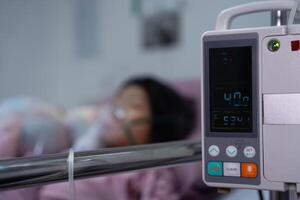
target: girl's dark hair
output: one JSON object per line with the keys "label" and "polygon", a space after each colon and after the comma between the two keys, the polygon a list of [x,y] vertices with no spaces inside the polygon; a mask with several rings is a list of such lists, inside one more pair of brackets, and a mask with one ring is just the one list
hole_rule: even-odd
{"label": "girl's dark hair", "polygon": [[134,85],[142,87],[148,95],[152,113],[152,132],[150,142],[153,143],[163,142],[177,140],[185,139],[191,132],[194,128],[196,118],[195,105],[193,100],[188,98],[181,95],[177,92],[171,87],[161,81],[151,77],[139,77],[137,78],[133,78],[129,80],[123,85],[123,89],[129,86]]}

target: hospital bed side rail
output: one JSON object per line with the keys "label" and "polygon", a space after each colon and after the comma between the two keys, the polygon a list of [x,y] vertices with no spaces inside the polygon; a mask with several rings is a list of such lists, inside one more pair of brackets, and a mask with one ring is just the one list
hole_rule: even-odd
{"label": "hospital bed side rail", "polygon": [[[156,144],[143,145],[114,148],[106,148],[93,151],[79,152],[74,152],[74,163],[73,167],[74,179],[79,179],[98,176],[103,176],[118,173],[157,167],[165,167],[190,162],[199,161],[202,159],[201,152],[201,141],[181,141],[179,142],[172,142]],[[43,155],[39,156],[0,160],[0,190],[8,189],[21,188],[52,183],[60,182],[68,180],[69,170],[68,172],[69,164],[68,159],[69,153],[59,153],[61,154]]]}

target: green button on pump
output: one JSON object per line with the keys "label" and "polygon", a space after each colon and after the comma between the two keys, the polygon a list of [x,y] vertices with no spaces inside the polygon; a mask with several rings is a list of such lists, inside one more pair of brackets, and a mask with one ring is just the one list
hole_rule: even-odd
{"label": "green button on pump", "polygon": [[208,175],[215,176],[222,176],[223,169],[222,162],[208,162],[207,167],[207,169]]}

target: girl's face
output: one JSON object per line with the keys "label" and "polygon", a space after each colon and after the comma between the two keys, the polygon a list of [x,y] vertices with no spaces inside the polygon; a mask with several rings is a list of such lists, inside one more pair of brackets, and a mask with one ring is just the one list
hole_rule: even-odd
{"label": "girl's face", "polygon": [[[144,144],[148,143],[150,139],[151,129],[151,108],[147,93],[142,87],[135,85],[130,85],[121,90],[117,97],[115,102],[116,106],[124,110],[124,121],[122,124],[123,128],[118,130],[111,131],[105,135],[105,140],[108,146],[125,146],[131,144],[130,140],[126,134],[124,130],[124,126],[127,126],[130,134],[134,141],[134,144]],[[139,124],[135,122],[142,120]]]}

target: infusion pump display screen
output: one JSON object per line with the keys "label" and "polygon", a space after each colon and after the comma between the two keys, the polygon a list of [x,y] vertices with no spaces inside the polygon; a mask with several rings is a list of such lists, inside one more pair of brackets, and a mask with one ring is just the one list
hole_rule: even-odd
{"label": "infusion pump display screen", "polygon": [[238,47],[214,48],[209,48],[209,94],[210,116],[210,132],[252,132],[253,127],[252,126],[253,117],[252,108],[252,46],[240,46]]}

